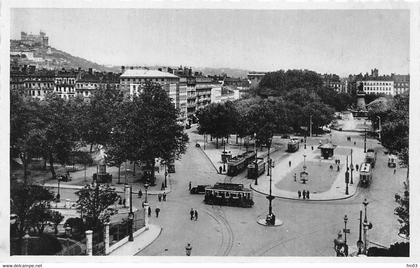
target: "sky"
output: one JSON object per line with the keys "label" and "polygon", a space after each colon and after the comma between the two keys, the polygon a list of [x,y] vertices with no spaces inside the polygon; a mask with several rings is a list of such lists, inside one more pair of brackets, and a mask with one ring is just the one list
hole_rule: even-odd
{"label": "sky", "polygon": [[54,8],[32,9],[26,8],[11,10],[11,39],[20,39],[20,31],[38,33],[42,29],[49,37],[51,46],[77,56],[105,65],[154,65],[233,68],[239,68],[254,71],[273,71],[283,69],[309,69],[321,73],[334,73],[342,75],[370,72],[372,68],[378,68],[380,74],[409,74],[410,19],[408,10],[259,10],[171,9],[60,9]]}

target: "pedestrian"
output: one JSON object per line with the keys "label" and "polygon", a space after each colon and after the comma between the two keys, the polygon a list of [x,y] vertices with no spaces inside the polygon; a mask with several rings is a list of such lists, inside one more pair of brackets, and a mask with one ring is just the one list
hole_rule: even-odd
{"label": "pedestrian", "polygon": [[291,167],[291,161],[289,161],[289,167]]}
{"label": "pedestrian", "polygon": [[294,173],[294,180],[296,183],[297,179],[297,175],[298,174]]}
{"label": "pedestrian", "polygon": [[310,199],[310,194],[309,190],[307,191],[306,192],[306,198],[309,199]]}
{"label": "pedestrian", "polygon": [[222,174],[222,166],[220,166],[219,169],[219,174]]}
{"label": "pedestrian", "polygon": [[158,201],[161,202],[162,196],[159,192],[158,197]]}
{"label": "pedestrian", "polygon": [[188,243],[185,249],[186,249],[186,256],[190,256],[191,254],[192,248],[190,244],[191,243]]}
{"label": "pedestrian", "polygon": [[150,205],[148,208],[148,215],[150,218],[152,211]]}
{"label": "pedestrian", "polygon": [[303,199],[306,199],[306,192],[307,191],[303,190],[302,195]]}
{"label": "pedestrian", "polygon": [[194,216],[196,222],[198,219],[198,214],[197,210],[194,210]]}
{"label": "pedestrian", "polygon": [[167,202],[166,201],[166,192],[164,192],[162,196],[163,197],[163,201]]}
{"label": "pedestrian", "polygon": [[395,176],[396,172],[396,168],[394,168],[394,171],[393,173]]}
{"label": "pedestrian", "polygon": [[123,199],[123,205],[125,208],[126,204],[126,199]]}
{"label": "pedestrian", "polygon": [[161,209],[157,207],[155,210],[156,216],[156,218],[158,218],[160,210]]}
{"label": "pedestrian", "polygon": [[192,185],[190,180],[189,185],[189,191],[191,191]]}
{"label": "pedestrian", "polygon": [[301,192],[302,191],[298,190],[298,197],[300,200],[301,196]]}
{"label": "pedestrian", "polygon": [[314,148],[315,147],[311,146],[311,150],[314,150]]}
{"label": "pedestrian", "polygon": [[163,181],[161,187],[161,190],[164,190],[165,189],[165,185]]}
{"label": "pedestrian", "polygon": [[356,166],[356,171],[358,171],[359,167],[359,165],[357,163],[356,165],[355,168]]}
{"label": "pedestrian", "polygon": [[337,166],[337,172],[341,171],[340,170],[340,166],[338,164]]}
{"label": "pedestrian", "polygon": [[330,165],[330,170],[333,170],[333,165]]}
{"label": "pedestrian", "polygon": [[356,146],[356,141],[354,141],[354,145]]}
{"label": "pedestrian", "polygon": [[190,220],[193,220],[194,218],[194,212],[193,208],[191,208],[190,213]]}
{"label": "pedestrian", "polygon": [[139,189],[138,196],[140,198],[142,198],[142,193],[141,189]]}

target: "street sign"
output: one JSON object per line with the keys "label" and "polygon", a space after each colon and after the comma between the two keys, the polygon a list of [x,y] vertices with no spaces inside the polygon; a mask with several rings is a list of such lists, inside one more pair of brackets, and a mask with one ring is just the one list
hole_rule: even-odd
{"label": "street sign", "polygon": [[346,233],[350,233],[350,229],[343,229],[343,232]]}

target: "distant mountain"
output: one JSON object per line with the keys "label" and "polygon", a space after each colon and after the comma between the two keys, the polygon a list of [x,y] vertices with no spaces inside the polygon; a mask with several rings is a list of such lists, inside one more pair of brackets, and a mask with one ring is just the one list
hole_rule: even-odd
{"label": "distant mountain", "polygon": [[87,69],[91,68],[98,71],[113,72],[119,72],[121,68],[114,66],[109,66],[101,65],[91,61],[75,56],[63,51],[51,47],[29,46],[24,44],[18,40],[11,40],[11,61],[17,64],[28,65],[34,65],[38,68],[57,69],[65,68],[68,69],[74,68],[75,69],[79,68],[87,70]]}
{"label": "distant mountain", "polygon": [[249,70],[240,69],[232,68],[221,68],[201,67],[193,67],[193,71],[196,71],[201,72],[205,75],[220,75],[223,73],[230,77],[241,78],[246,78],[249,72]]}

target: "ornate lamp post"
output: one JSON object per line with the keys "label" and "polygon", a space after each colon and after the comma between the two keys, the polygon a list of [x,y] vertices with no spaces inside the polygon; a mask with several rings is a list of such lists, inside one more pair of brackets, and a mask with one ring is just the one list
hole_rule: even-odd
{"label": "ornate lamp post", "polygon": [[349,174],[348,159],[348,155],[346,158],[346,166],[345,179],[346,187],[345,194],[347,195],[349,194],[348,190],[349,178]]}
{"label": "ornate lamp post", "polygon": [[352,155],[353,153],[353,149],[351,149],[351,161],[350,168],[351,174],[350,179],[351,177],[350,182],[350,184],[353,184],[353,172],[354,168],[353,163],[353,159]]}
{"label": "ornate lamp post", "polygon": [[367,253],[367,231],[372,228],[372,224],[367,221],[367,206],[369,203],[368,204],[367,200],[366,198],[363,202],[363,204],[365,208],[365,215],[363,224],[364,238],[364,249],[363,251],[366,256]]}
{"label": "ornate lamp post", "polygon": [[365,126],[364,131],[365,129],[364,134],[364,153],[366,153],[366,149],[367,135],[367,129]]}
{"label": "ornate lamp post", "polygon": [[145,190],[145,204],[148,204],[148,192],[147,192],[149,185],[150,184],[146,183],[144,184]]}
{"label": "ornate lamp post", "polygon": [[254,143],[255,159],[255,168],[256,172],[255,179],[255,185],[258,185],[258,165],[257,152],[258,152],[256,144],[256,133],[254,133]]}
{"label": "ornate lamp post", "polygon": [[274,164],[271,158],[269,159],[268,160],[268,168],[270,177],[270,181],[269,194],[266,198],[269,200],[269,209],[267,217],[267,225],[274,225],[275,223],[275,216],[272,212],[272,200],[276,197],[272,196],[272,169],[274,166]]}
{"label": "ornate lamp post", "polygon": [[357,242],[358,251],[358,255],[362,253],[363,244],[362,237],[362,210],[360,210],[359,227],[359,238]]}
{"label": "ornate lamp post", "polygon": [[132,208],[132,185],[130,185],[130,211],[128,215],[129,225],[129,236],[128,240],[131,241],[133,241],[133,226],[134,214]]}
{"label": "ornate lamp post", "polygon": [[348,218],[346,214],[344,217],[344,231],[343,229],[344,235],[344,252],[345,256],[348,256],[348,251],[347,238],[346,236],[347,234],[350,230],[347,229],[347,224]]}

